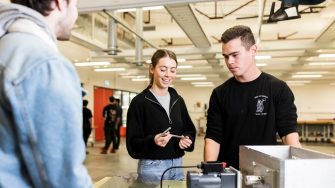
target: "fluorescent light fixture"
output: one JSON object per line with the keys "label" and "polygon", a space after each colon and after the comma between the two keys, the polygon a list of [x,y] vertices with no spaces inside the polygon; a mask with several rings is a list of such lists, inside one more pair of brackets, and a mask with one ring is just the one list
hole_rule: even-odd
{"label": "fluorescent light fixture", "polygon": [[104,66],[112,64],[109,62],[78,62],[73,64],[75,64],[75,66]]}
{"label": "fluorescent light fixture", "polygon": [[306,84],[304,83],[290,83],[287,85],[292,86],[304,86]]}
{"label": "fluorescent light fixture", "polygon": [[288,81],[285,82],[289,84],[302,83],[309,83],[312,81],[308,80],[290,80]]}
{"label": "fluorescent light fixture", "polygon": [[[165,8],[162,6],[153,6],[151,7],[144,7],[141,9],[146,10],[159,10]],[[119,9],[114,12],[135,12],[136,10],[136,8],[128,8],[126,9]]]}
{"label": "fluorescent light fixture", "polygon": [[190,65],[180,65],[176,67],[179,69],[186,69],[191,68],[194,66]]}
{"label": "fluorescent light fixture", "polygon": [[188,80],[190,81],[193,80],[206,80],[208,79],[204,76],[200,77],[182,77],[181,80],[186,80],[184,81]]}
{"label": "fluorescent light fixture", "polygon": [[185,62],[187,60],[183,58],[178,58],[177,61],[179,63]]}
{"label": "fluorescent light fixture", "polygon": [[294,74],[302,74],[306,75],[313,74],[326,74],[329,72],[327,71],[316,71],[314,72],[297,72]]}
{"label": "fluorescent light fixture", "polygon": [[120,77],[124,78],[144,78],[147,76],[143,75],[125,75]]}
{"label": "fluorescent light fixture", "polygon": [[162,6],[152,6],[150,7],[143,7],[143,10],[157,10],[164,9],[164,7]]}
{"label": "fluorescent light fixture", "polygon": [[130,80],[134,81],[149,81],[151,79],[147,78],[134,78]]}
{"label": "fluorescent light fixture", "polygon": [[310,75],[292,75],[292,78],[319,78],[323,76],[319,74],[312,74]]}
{"label": "fluorescent light fixture", "polygon": [[151,60],[146,60],[145,62],[148,64],[152,63],[151,62]]}
{"label": "fluorescent light fixture", "polygon": [[190,84],[197,85],[213,85],[213,82],[193,82]]}
{"label": "fluorescent light fixture", "polygon": [[94,69],[94,71],[99,72],[112,72],[123,71],[127,70],[124,68],[105,68],[101,69]]}
{"label": "fluorescent light fixture", "polygon": [[312,66],[326,65],[335,65],[335,62],[312,62],[308,64]]}
{"label": "fluorescent light fixture", "polygon": [[136,10],[136,8],[128,8],[126,9],[119,9],[114,12],[135,12]]}
{"label": "fluorescent light fixture", "polygon": [[256,63],[256,66],[259,67],[267,66],[267,64],[265,63]]}
{"label": "fluorescent light fixture", "polygon": [[200,77],[204,75],[200,74],[177,74],[176,78],[177,77]]}
{"label": "fluorescent light fixture", "polygon": [[213,83],[212,85],[192,85],[195,87],[214,87]]}
{"label": "fluorescent light fixture", "polygon": [[319,57],[324,58],[326,58],[335,57],[335,54],[319,54]]}
{"label": "fluorescent light fixture", "polygon": [[270,59],[273,57],[269,55],[257,55],[256,54],[255,59],[258,60]]}

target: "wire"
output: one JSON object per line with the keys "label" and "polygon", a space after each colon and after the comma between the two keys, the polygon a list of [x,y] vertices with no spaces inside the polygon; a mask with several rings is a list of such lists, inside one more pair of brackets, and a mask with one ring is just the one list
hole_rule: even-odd
{"label": "wire", "polygon": [[160,180],[160,188],[162,188],[163,182],[163,178],[165,173],[171,169],[176,168],[199,168],[199,165],[195,166],[173,166],[166,169],[163,173]]}

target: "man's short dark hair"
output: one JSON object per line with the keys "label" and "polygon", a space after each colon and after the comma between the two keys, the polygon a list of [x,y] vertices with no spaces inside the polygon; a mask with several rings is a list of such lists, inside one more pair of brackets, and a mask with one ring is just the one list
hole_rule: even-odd
{"label": "man's short dark hair", "polygon": [[115,100],[114,96],[110,96],[109,99],[110,102],[114,102]]}
{"label": "man's short dark hair", "polygon": [[48,16],[53,9],[51,6],[51,3],[55,0],[11,0],[12,3],[14,3],[22,5],[30,8],[35,10],[40,13],[44,16]]}
{"label": "man's short dark hair", "polygon": [[251,30],[248,26],[238,25],[228,29],[223,33],[221,37],[221,41],[225,44],[232,40],[240,37],[243,46],[248,50],[249,50],[251,46],[255,44],[255,39],[253,34]]}
{"label": "man's short dark hair", "polygon": [[114,100],[119,104],[120,104],[120,100],[121,99],[117,98]]}
{"label": "man's short dark hair", "polygon": [[83,101],[83,105],[85,108],[88,104],[88,100],[84,99]]}

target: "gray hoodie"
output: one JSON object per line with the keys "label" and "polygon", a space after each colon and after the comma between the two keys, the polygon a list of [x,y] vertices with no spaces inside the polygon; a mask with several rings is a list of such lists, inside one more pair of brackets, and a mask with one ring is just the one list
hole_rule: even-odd
{"label": "gray hoodie", "polygon": [[32,21],[42,29],[51,37],[54,42],[56,42],[56,38],[54,34],[49,28],[46,22],[45,23],[45,18],[39,13],[31,9],[21,5],[17,4],[4,4],[0,3],[0,38],[7,33],[12,24],[19,19],[26,19]]}

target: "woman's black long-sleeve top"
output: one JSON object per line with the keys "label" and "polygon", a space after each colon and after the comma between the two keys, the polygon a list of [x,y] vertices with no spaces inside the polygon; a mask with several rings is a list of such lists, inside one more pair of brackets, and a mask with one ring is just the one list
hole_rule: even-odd
{"label": "woman's black long-sleeve top", "polygon": [[[196,133],[195,127],[189,115],[183,98],[179,96],[175,89],[171,88],[167,88],[170,95],[170,108],[169,106],[170,116],[167,113],[163,107],[149,90],[149,87],[132,99],[132,100],[127,113],[126,142],[128,152],[131,157],[137,159],[168,159],[181,157],[185,154],[184,151],[193,151]],[[162,132],[171,126],[170,134],[189,136],[193,143],[189,148],[184,149],[180,149],[179,144],[180,138],[172,137],[165,147],[161,147],[155,144],[154,139],[155,135]]]}

